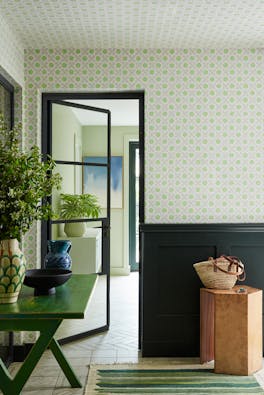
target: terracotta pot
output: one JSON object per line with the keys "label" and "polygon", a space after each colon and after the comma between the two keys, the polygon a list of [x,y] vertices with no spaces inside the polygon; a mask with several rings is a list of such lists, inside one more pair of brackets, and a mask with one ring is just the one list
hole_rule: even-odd
{"label": "terracotta pot", "polygon": [[17,239],[9,239],[0,241],[0,304],[7,303],[14,303],[16,302],[23,283],[25,274],[26,266],[26,261],[24,255],[20,249],[19,244]]}

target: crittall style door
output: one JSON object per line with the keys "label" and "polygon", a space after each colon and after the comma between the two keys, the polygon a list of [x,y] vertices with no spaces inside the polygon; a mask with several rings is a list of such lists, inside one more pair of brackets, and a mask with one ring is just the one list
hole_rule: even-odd
{"label": "crittall style door", "polygon": [[[109,110],[90,106],[70,101],[51,99],[46,95],[43,99],[42,149],[44,154],[50,154],[56,163],[56,171],[62,176],[62,190],[53,192],[51,201],[53,210],[57,213],[55,218],[42,226],[42,263],[47,252],[47,240],[55,240],[70,239],[72,245],[70,253],[72,258],[72,271],[77,274],[98,273],[98,280],[86,319],[77,321],[66,320],[57,333],[57,338],[62,339],[61,343],[106,330],[109,326],[110,243],[110,196],[111,148],[110,144],[111,138],[111,114]],[[70,208],[67,219],[60,209],[63,202],[63,196],[83,195],[90,194],[96,197],[101,210],[98,218],[88,217],[77,211],[74,202]],[[84,234],[65,232],[65,224],[71,224],[71,228],[78,228],[80,224],[84,229]],[[95,136],[93,128],[97,127]]]}

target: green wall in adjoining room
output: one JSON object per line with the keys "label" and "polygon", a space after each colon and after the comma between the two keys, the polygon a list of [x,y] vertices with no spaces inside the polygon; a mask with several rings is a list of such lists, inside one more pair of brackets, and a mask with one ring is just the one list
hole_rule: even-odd
{"label": "green wall in adjoining room", "polygon": [[[81,133],[82,127],[78,120],[74,114],[71,108],[62,106],[57,104],[52,104],[52,157],[56,160],[62,160],[75,161],[75,138],[81,139],[82,131]],[[52,201],[54,211],[58,213],[60,205],[60,193],[64,193],[75,194],[75,175],[76,169],[71,165],[58,165],[57,170],[62,177],[61,191],[54,191]],[[52,238],[56,239],[57,237],[61,235],[59,231],[59,225],[52,226]]]}
{"label": "green wall in adjoining room", "polygon": [[[78,144],[81,144],[81,156],[78,160],[82,161],[84,156],[107,156],[107,129],[103,126],[82,126],[77,119],[73,112],[69,107],[53,104],[52,107],[52,128],[53,132],[52,143],[52,157],[57,160],[67,160],[71,161],[75,160],[75,153],[76,135],[78,138]],[[128,258],[127,254],[128,246],[124,246],[124,243],[128,244],[127,233],[123,231],[127,221],[128,213],[128,201],[124,201],[128,194],[123,193],[123,207],[119,208],[111,209],[111,255],[110,259],[111,267],[111,272],[115,274],[129,274]],[[134,139],[138,139],[138,127],[128,126],[111,126],[111,146],[112,156],[123,156],[123,192],[128,186],[128,158],[125,158],[124,141],[124,137],[127,136]],[[82,193],[82,188],[77,192],[75,190],[75,180],[76,174],[74,166],[66,165],[57,165],[57,169],[63,178],[61,191],[54,191],[52,201],[55,212],[59,213],[60,197],[60,193],[78,193]],[[63,231],[63,226],[59,225],[52,225],[52,240],[61,237],[66,237]],[[106,215],[106,210],[102,209],[102,216]]]}
{"label": "green wall in adjoining room", "polygon": [[[128,188],[128,179],[129,175],[128,168],[128,162],[127,153],[125,147],[125,138],[128,137],[135,140],[138,140],[138,127],[132,126],[111,126],[111,152],[112,156],[123,156],[123,208],[111,208],[111,221],[110,254],[111,274],[129,274],[128,239],[128,229],[124,228],[128,226],[128,212],[129,208],[128,201],[128,193],[126,193]],[[107,141],[106,128],[102,126],[84,126],[82,135],[83,151],[83,156],[106,156],[107,152],[107,148],[106,141]],[[102,210],[102,214],[105,215],[106,210]]]}

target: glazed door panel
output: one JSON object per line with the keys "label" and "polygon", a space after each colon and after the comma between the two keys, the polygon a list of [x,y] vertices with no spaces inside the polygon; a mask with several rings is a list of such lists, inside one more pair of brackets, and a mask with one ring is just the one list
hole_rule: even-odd
{"label": "glazed door panel", "polygon": [[[56,214],[56,219],[50,220],[46,229],[46,236],[42,234],[42,250],[45,250],[45,241],[66,239],[71,241],[72,246],[70,252],[72,260],[72,273],[77,274],[99,273],[99,277],[87,311],[87,320],[68,320],[63,323],[56,334],[56,339],[62,339],[62,343],[75,338],[87,336],[91,333],[107,330],[109,325],[109,285],[110,263],[110,178],[111,166],[110,155],[111,149],[110,145],[111,133],[111,114],[109,110],[61,100],[49,100],[47,107],[46,127],[48,136],[44,153],[50,154],[56,162],[56,171],[61,175],[62,181],[61,191],[53,191],[51,202],[53,210]],[[88,194],[95,196],[101,209],[98,218],[85,215],[79,210],[81,204],[74,201],[68,205],[67,215],[63,214],[62,207],[67,197],[77,196],[82,199]],[[95,128],[99,135],[95,136]]]}

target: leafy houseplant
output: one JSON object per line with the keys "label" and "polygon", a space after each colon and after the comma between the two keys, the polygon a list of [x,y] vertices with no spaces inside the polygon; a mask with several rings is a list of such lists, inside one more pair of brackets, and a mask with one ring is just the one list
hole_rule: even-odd
{"label": "leafy houseplant", "polygon": [[[101,208],[95,195],[89,194],[74,195],[70,194],[61,194],[60,217],[67,220],[83,218],[98,218],[101,211]],[[72,236],[79,237],[83,235],[85,231],[85,224],[81,222],[74,223],[66,223],[64,230],[67,236]]]}
{"label": "leafy houseplant", "polygon": [[[11,303],[16,300],[15,295],[11,301],[7,301],[9,294],[18,293],[19,288],[23,282],[25,270],[25,260],[23,255],[18,246],[18,241],[21,240],[21,236],[27,232],[35,220],[47,219],[51,217],[52,213],[51,206],[46,200],[41,201],[52,194],[52,188],[58,188],[61,181],[60,175],[51,173],[55,166],[55,162],[48,156],[44,162],[38,146],[34,146],[27,152],[22,152],[19,137],[22,127],[20,123],[10,131],[7,129],[2,115],[0,113],[0,228],[0,302]],[[11,269],[7,266],[9,261]]]}

